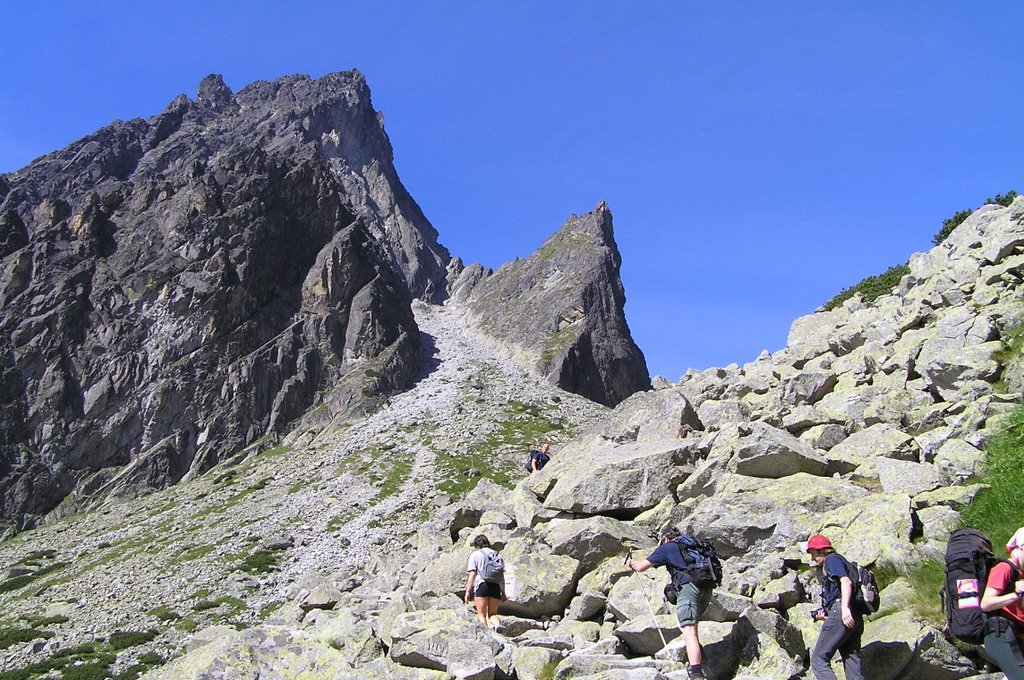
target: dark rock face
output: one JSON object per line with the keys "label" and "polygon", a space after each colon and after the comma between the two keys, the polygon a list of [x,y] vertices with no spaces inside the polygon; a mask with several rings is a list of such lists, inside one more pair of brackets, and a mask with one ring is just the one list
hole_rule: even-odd
{"label": "dark rock face", "polygon": [[611,212],[603,201],[592,213],[572,217],[529,258],[508,263],[492,274],[475,265],[462,269],[452,286],[454,299],[471,322],[488,337],[502,345],[526,369],[546,377],[551,383],[606,405],[615,405],[637,391],[650,389],[650,379],[643,354],[633,342],[624,315],[625,296],[619,273],[621,260],[613,235]]}
{"label": "dark rock face", "polygon": [[67,511],[88,498],[164,486],[212,465],[259,438],[276,433],[318,401],[336,413],[372,407],[375,396],[402,387],[415,368],[419,337],[410,309],[412,296],[434,301],[444,296],[448,254],[396,176],[388,141],[360,73],[348,71],[313,80],[303,76],[255,83],[234,95],[217,75],[203,80],[196,101],[180,96],[151,120],[119,121],[0,180],[0,516],[26,527],[67,497]]}

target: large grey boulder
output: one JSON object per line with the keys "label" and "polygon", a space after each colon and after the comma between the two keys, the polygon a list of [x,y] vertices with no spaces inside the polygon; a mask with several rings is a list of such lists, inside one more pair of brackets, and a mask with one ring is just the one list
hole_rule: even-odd
{"label": "large grey boulder", "polygon": [[726,558],[754,551],[763,553],[785,549],[806,538],[829,512],[834,511],[852,500],[869,496],[866,490],[847,481],[799,473],[778,480],[725,474],[718,481],[714,495],[702,500],[691,513],[680,521],[679,528],[685,533],[706,537],[713,541],[719,554]]}
{"label": "large grey boulder", "polygon": [[829,537],[836,548],[844,557],[865,566],[882,562],[897,566],[910,565],[917,562],[915,550],[911,542],[913,530],[913,513],[909,496],[899,493],[876,493],[856,500],[824,514],[815,533],[821,533]]}
{"label": "large grey boulder", "polygon": [[865,462],[881,457],[902,460],[917,461],[919,456],[917,444],[913,437],[891,424],[879,423],[854,433],[828,450],[826,457],[831,471],[842,473],[852,472],[855,468]]}
{"label": "large grey boulder", "polygon": [[575,558],[565,555],[550,554],[550,548],[537,544],[537,540],[511,539],[502,554],[506,564],[506,591],[509,601],[502,605],[502,611],[507,611],[516,615],[537,618],[542,616],[561,615],[568,605],[575,591],[580,571],[580,562]]}
{"label": "large grey boulder", "polygon": [[740,438],[735,444],[735,451],[728,468],[738,474],[756,477],[779,478],[803,472],[818,475],[824,474],[827,464],[825,459],[810,447],[789,433],[762,423],[753,423],[749,434]]}
{"label": "large grey boulder", "polygon": [[[458,656],[458,650],[466,647],[456,641],[467,641],[488,650],[492,659],[501,649],[503,644],[496,634],[481,626],[473,615],[464,608],[458,611],[447,609],[436,609],[408,612],[399,616],[392,625],[387,640],[390,659],[396,663],[407,666],[437,670],[447,670],[450,659],[449,653],[453,644],[457,645],[456,660]],[[479,659],[474,655],[471,659]]]}
{"label": "large grey boulder", "polygon": [[300,672],[322,677],[333,677],[350,668],[345,656],[312,631],[260,626],[230,635],[220,636],[189,653],[149,673],[148,677],[158,680],[198,680],[215,677],[237,680],[265,677],[291,677]]}
{"label": "large grey boulder", "polygon": [[613,235],[611,211],[603,201],[593,211],[581,216],[574,215],[529,258],[508,263],[489,276],[483,276],[471,287],[462,287],[457,306],[468,322],[505,351],[525,369],[563,388],[612,407],[636,392],[650,389],[650,379],[644,357],[630,335],[624,313],[625,296],[619,273],[621,258]]}
{"label": "large grey boulder", "polygon": [[581,571],[585,573],[590,571],[607,558],[616,555],[624,555],[629,551],[635,549],[639,550],[654,543],[655,537],[644,529],[607,517],[591,517],[586,519],[574,520],[556,519],[545,525],[539,533],[555,555],[567,555],[577,560]]}
{"label": "large grey boulder", "polygon": [[623,516],[633,516],[656,505],[693,471],[693,465],[701,456],[698,442],[687,439],[617,445],[586,440],[586,448],[574,450],[555,459],[542,472],[544,479],[538,479],[535,484],[543,484],[548,480],[556,480],[543,502],[545,508],[585,514],[615,514]]}
{"label": "large grey boulder", "polygon": [[867,622],[862,640],[862,654],[865,676],[885,680],[951,680],[973,676],[977,672],[972,662],[961,654],[941,633],[915,620],[910,612],[903,611]]}
{"label": "large grey boulder", "polygon": [[684,437],[690,432],[703,430],[704,426],[701,422],[694,407],[679,388],[673,387],[665,389],[637,392],[617,405],[592,432],[612,441],[621,442],[633,441],[648,442]]}
{"label": "large grey boulder", "polygon": [[615,628],[615,635],[622,640],[633,654],[643,656],[653,656],[666,647],[666,643],[680,636],[681,632],[674,612],[653,617],[649,614],[630,620]]}

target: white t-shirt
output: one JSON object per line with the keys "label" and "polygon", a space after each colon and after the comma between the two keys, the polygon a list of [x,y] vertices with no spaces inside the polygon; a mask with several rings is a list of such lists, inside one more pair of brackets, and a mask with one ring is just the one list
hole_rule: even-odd
{"label": "white t-shirt", "polygon": [[485,580],[481,578],[480,573],[485,561],[485,551],[490,552],[495,552],[490,548],[483,548],[473,552],[470,556],[467,565],[467,572],[475,572],[475,577],[473,587],[474,591]]}

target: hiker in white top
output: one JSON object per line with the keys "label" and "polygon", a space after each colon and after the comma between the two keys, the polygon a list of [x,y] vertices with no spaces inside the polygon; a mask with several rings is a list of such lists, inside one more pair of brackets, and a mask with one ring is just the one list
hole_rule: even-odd
{"label": "hiker in white top", "polygon": [[467,568],[468,575],[465,594],[465,602],[474,602],[479,621],[485,626],[499,630],[498,608],[501,602],[507,599],[505,593],[504,563],[500,555],[490,547],[490,540],[482,534],[476,537],[473,543],[477,550],[472,553],[468,561]]}

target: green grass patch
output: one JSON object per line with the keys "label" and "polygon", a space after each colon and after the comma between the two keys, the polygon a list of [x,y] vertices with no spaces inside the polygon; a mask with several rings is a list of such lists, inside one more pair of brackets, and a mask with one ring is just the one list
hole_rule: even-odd
{"label": "green grass patch", "polygon": [[205,600],[196,604],[193,609],[197,612],[213,612],[215,609],[222,619],[233,616],[247,610],[245,603],[240,599],[230,596],[222,596],[212,600]]}
{"label": "green grass patch", "polygon": [[190,617],[186,617],[177,622],[174,626],[175,629],[189,634],[193,633],[200,627],[197,621]]}
{"label": "green grass patch", "polygon": [[119,651],[150,642],[157,636],[158,631],[152,630],[146,631],[117,631],[111,634],[109,638],[109,643],[114,650]]}
{"label": "green grass patch", "polygon": [[239,567],[240,570],[251,574],[272,572],[270,571],[276,571],[282,556],[280,551],[259,550],[242,558]]}
{"label": "green grass patch", "polygon": [[2,628],[0,631],[0,649],[6,649],[16,644],[30,641],[42,638],[48,639],[54,636],[53,632],[32,628]]}
{"label": "green grass patch", "polygon": [[63,615],[54,615],[49,617],[39,616],[33,616],[25,617],[25,620],[28,625],[33,628],[40,628],[55,625],[59,625],[68,622],[69,618]]}
{"label": "green grass patch", "polygon": [[848,299],[859,293],[865,302],[871,302],[882,296],[890,294],[896,288],[903,276],[910,273],[908,264],[900,264],[890,268],[880,275],[868,276],[856,284],[842,291],[823,305],[825,310],[832,310],[840,306]]}
{"label": "green grass patch", "polygon": [[[981,477],[975,481],[988,485],[961,512],[961,525],[979,529],[988,536],[998,553],[1009,538],[1024,522],[1024,427],[1024,405],[1020,405],[1009,417],[1007,426],[999,433],[989,438],[985,445],[986,460]],[[909,607],[917,616],[941,628],[945,617],[938,594],[944,585],[945,564],[937,560],[927,560],[906,573],[913,587],[914,595]]]}
{"label": "green grass patch", "polygon": [[257,617],[262,621],[266,620],[268,617],[283,606],[284,602],[277,601],[279,602],[272,602],[265,606],[258,612]]}
{"label": "green grass patch", "polygon": [[64,562],[54,562],[54,563],[36,570],[28,574],[21,575],[6,580],[0,583],[0,593],[19,590],[45,576],[55,572],[68,565]]}
{"label": "green grass patch", "polygon": [[34,580],[34,574],[25,574],[10,578],[0,583],[0,593],[9,592],[20,589],[26,586]]}
{"label": "green grass patch", "polygon": [[182,617],[168,605],[161,605],[146,612],[148,615],[165,622],[178,620]]}
{"label": "green grass patch", "polygon": [[468,447],[438,452],[437,465],[443,472],[439,489],[449,494],[454,501],[458,501],[478,484],[480,476],[469,476],[468,471],[474,468],[483,476],[502,486],[511,488],[525,473],[523,466],[529,452],[542,441],[569,439],[574,432],[561,420],[549,418],[550,411],[558,409],[554,405],[537,402],[510,401],[505,408],[505,418],[492,423],[489,430],[481,433],[483,441]]}
{"label": "green grass patch", "polygon": [[542,347],[541,360],[545,363],[549,363],[557,356],[568,349],[577,340],[582,329],[582,326],[575,324],[570,324],[559,330],[550,333],[542,340]]}
{"label": "green grass patch", "polygon": [[43,561],[47,561],[55,559],[57,551],[53,549],[45,549],[31,552],[21,561],[27,565],[36,564]]}
{"label": "green grass patch", "polygon": [[986,458],[983,473],[979,481],[988,485],[961,513],[963,524],[979,529],[988,535],[994,545],[1002,546],[1024,522],[1024,444],[1024,406],[1019,406],[1009,417],[1007,427],[987,441],[985,446]]}
{"label": "green grass patch", "polygon": [[290,452],[292,449],[287,446],[277,446],[265,450],[258,454],[258,458],[270,458],[280,456]]}
{"label": "green grass patch", "polygon": [[139,662],[148,666],[159,666],[165,664],[167,660],[157,652],[149,651],[140,656]]}
{"label": "green grass patch", "polygon": [[200,558],[216,550],[217,546],[213,545],[205,545],[201,546],[190,546],[179,551],[172,562],[175,563],[192,561]]}
{"label": "green grass patch", "polygon": [[231,468],[226,472],[219,475],[213,479],[213,484],[218,484],[231,485],[235,480],[238,474],[238,470],[235,468]]}
{"label": "green grass patch", "polygon": [[349,522],[351,518],[348,513],[336,516],[331,518],[326,525],[326,532],[332,533],[336,532],[343,528]]}

